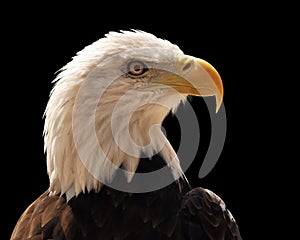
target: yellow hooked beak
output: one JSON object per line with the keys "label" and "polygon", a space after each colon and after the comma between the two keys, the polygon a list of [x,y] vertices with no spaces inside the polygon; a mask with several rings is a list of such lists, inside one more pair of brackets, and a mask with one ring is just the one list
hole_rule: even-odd
{"label": "yellow hooked beak", "polygon": [[185,95],[202,96],[215,96],[216,100],[216,111],[217,113],[222,103],[223,97],[223,86],[222,81],[220,76],[214,67],[207,62],[201,59],[196,58],[191,56],[184,55],[184,57],[178,57],[177,72],[179,74],[171,74],[155,80],[152,82],[155,84],[161,84],[166,85],[173,88],[180,93]]}

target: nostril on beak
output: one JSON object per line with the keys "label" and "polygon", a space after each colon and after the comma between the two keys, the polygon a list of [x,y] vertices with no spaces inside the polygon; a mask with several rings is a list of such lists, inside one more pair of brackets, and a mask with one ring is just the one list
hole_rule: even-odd
{"label": "nostril on beak", "polygon": [[192,65],[189,61],[187,64],[185,64],[182,70],[184,72],[190,69]]}

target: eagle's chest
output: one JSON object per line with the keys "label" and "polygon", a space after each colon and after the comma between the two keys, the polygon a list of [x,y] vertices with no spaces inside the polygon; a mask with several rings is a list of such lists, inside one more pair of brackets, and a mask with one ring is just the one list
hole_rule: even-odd
{"label": "eagle's chest", "polygon": [[181,201],[181,195],[176,184],[173,184],[161,190],[149,193],[131,194],[118,191],[105,186],[99,193],[81,194],[75,199],[70,201],[69,204],[72,210],[74,218],[77,223],[80,230],[88,239],[163,239],[173,232],[178,224],[178,211]]}

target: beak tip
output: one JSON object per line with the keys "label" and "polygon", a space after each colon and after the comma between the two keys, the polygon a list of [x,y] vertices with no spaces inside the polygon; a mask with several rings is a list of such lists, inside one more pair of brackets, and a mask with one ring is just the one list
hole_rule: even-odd
{"label": "beak tip", "polygon": [[218,95],[215,95],[216,103],[216,113],[218,113],[222,105],[223,99],[223,97]]}
{"label": "beak tip", "polygon": [[221,106],[222,105],[217,105],[216,108],[216,112],[215,113],[217,114]]}

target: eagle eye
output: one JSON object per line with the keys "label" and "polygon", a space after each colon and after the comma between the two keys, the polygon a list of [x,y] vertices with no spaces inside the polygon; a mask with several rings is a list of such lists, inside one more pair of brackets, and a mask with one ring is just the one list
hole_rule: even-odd
{"label": "eagle eye", "polygon": [[127,66],[127,71],[130,75],[135,76],[139,76],[143,74],[148,70],[147,66],[143,63],[139,61],[134,61],[130,62]]}

